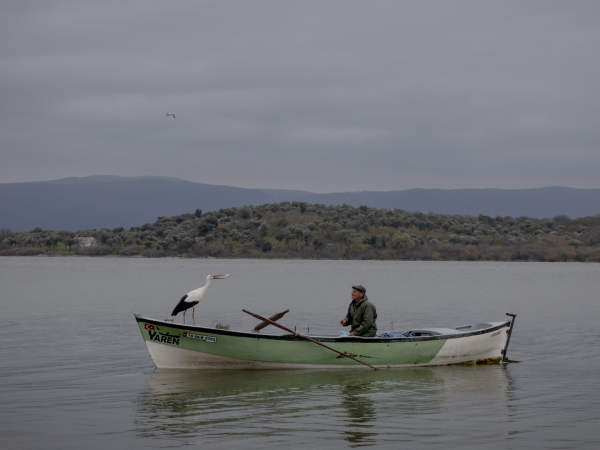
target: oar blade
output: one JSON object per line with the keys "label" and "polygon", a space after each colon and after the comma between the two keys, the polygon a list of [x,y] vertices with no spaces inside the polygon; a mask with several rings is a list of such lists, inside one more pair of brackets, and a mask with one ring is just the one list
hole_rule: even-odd
{"label": "oar blade", "polygon": [[[262,321],[262,322],[255,326],[251,331],[257,332],[271,324],[267,323],[269,322]],[[289,313],[289,308],[288,310],[278,313],[270,317],[269,320],[274,321],[276,321],[282,318],[288,311]]]}

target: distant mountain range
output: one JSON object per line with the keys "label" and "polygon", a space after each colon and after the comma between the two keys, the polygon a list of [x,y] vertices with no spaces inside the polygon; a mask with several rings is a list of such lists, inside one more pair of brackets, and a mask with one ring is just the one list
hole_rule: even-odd
{"label": "distant mountain range", "polygon": [[14,231],[27,231],[39,226],[44,229],[77,231],[82,229],[128,227],[155,221],[160,216],[172,216],[201,209],[205,212],[226,208],[286,201],[300,201],[329,205],[346,204],[357,207],[363,205],[374,207],[455,215],[526,216],[538,218],[550,218],[561,214],[574,218],[600,214],[600,189],[580,189],[560,187],[509,190],[499,189],[414,189],[384,192],[367,191],[318,194],[303,191],[266,189],[248,189],[226,186],[197,183],[169,177],[138,177],[92,176],[87,177],[74,177],[50,181],[0,184],[0,228],[10,228]]}

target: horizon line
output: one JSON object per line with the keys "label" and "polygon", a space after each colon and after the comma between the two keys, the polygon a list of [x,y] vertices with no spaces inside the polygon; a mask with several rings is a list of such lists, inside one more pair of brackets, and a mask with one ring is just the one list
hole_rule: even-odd
{"label": "horizon line", "polygon": [[321,195],[351,193],[383,193],[416,190],[436,190],[447,191],[470,190],[500,190],[507,191],[530,190],[555,188],[583,190],[599,190],[600,187],[594,188],[585,188],[555,185],[524,188],[503,188],[493,187],[473,188],[463,187],[459,188],[417,187],[401,189],[383,190],[332,191],[333,192],[318,192],[308,191],[301,189],[279,188],[246,187],[233,185],[210,183],[204,183],[171,176],[157,175],[126,175],[96,174],[95,175],[73,176],[55,179],[28,181],[6,182],[0,182],[0,185],[38,183],[46,183],[76,179],[97,178],[104,177],[128,179],[146,179],[151,178],[185,182],[204,185],[227,187],[249,190],[274,191],[288,191],[301,192],[316,195]]}

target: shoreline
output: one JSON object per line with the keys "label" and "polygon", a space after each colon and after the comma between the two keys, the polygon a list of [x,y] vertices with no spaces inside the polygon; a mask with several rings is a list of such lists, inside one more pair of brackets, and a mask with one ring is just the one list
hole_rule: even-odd
{"label": "shoreline", "polygon": [[598,263],[600,261],[594,260],[563,259],[559,260],[527,259],[438,259],[424,258],[426,259],[412,258],[395,259],[387,258],[345,258],[291,257],[278,257],[274,256],[264,257],[253,257],[248,255],[232,256],[196,256],[190,255],[162,256],[128,255],[111,254],[99,255],[91,255],[61,252],[49,254],[47,252],[40,254],[12,255],[0,254],[0,258],[40,257],[51,258],[83,258],[124,259],[187,259],[192,260],[196,259],[235,260],[277,260],[300,261],[400,261],[423,262],[449,262],[453,261],[470,262],[528,262],[551,263]]}

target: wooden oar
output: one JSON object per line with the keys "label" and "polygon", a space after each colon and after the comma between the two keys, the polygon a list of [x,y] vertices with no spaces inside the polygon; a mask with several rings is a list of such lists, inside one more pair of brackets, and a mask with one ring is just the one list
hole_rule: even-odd
{"label": "wooden oar", "polygon": [[[280,319],[288,312],[289,312],[289,308],[288,310],[276,314],[270,317],[269,320],[274,321],[276,321]],[[253,330],[250,330],[256,332],[264,328],[269,325],[269,323],[264,321],[259,324],[255,326]]]}
{"label": "wooden oar", "polygon": [[268,323],[292,334],[296,336],[307,340],[321,346],[333,351],[343,356],[354,360],[375,370],[376,368],[349,355],[343,353],[324,344],[290,329],[277,323],[253,313],[243,309],[243,312],[253,316],[258,319]]}

